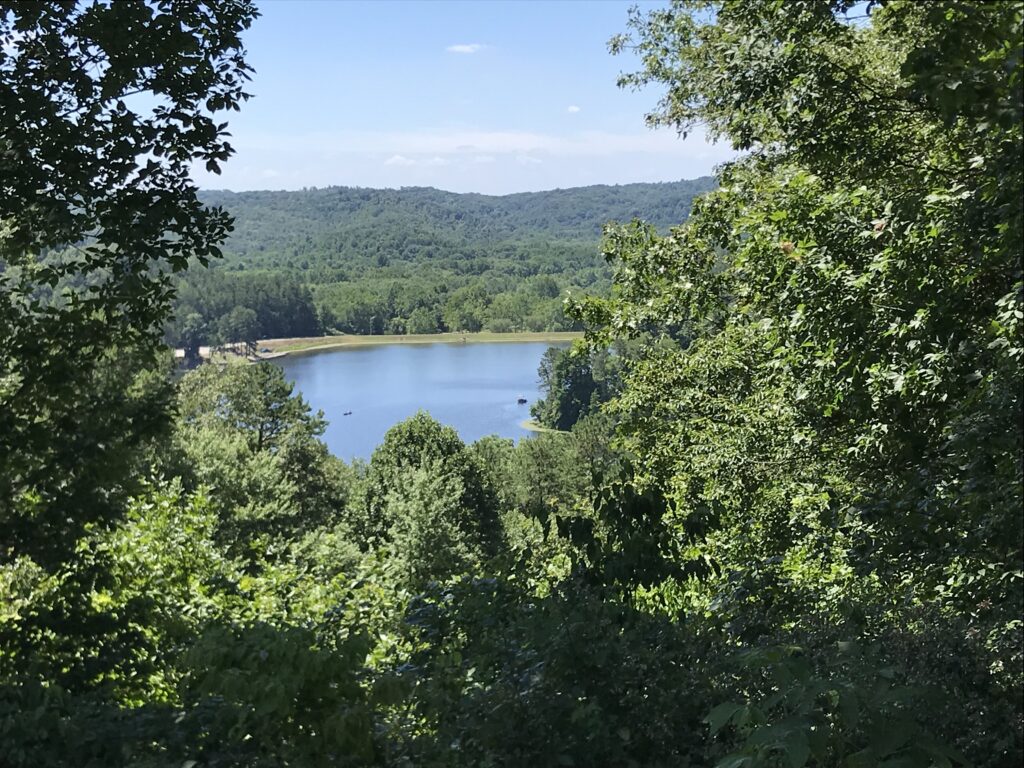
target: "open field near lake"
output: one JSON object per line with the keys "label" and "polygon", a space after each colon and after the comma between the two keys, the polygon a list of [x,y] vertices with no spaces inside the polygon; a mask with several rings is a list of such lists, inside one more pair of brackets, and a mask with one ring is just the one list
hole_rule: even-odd
{"label": "open field near lake", "polygon": [[518,425],[523,429],[533,433],[544,433],[565,434],[569,434],[567,430],[562,430],[546,427],[539,423],[533,418],[523,420]]}
{"label": "open field near lake", "polygon": [[469,333],[408,334],[400,335],[336,335],[316,337],[273,339],[261,340],[258,344],[259,349],[269,349],[273,352],[305,352],[351,346],[403,344],[458,343],[487,343],[504,342],[515,343],[534,342],[563,343],[570,342],[583,337],[582,332],[520,332],[508,333],[478,332]]}

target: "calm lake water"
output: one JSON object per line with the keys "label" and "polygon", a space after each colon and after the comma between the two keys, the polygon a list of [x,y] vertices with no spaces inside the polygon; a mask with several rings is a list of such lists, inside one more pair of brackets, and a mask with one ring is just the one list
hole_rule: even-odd
{"label": "calm lake water", "polygon": [[391,426],[423,409],[439,421],[455,428],[467,444],[491,433],[514,439],[530,434],[518,425],[529,416],[529,405],[518,405],[517,398],[524,397],[531,404],[538,399],[537,367],[546,349],[567,344],[498,342],[478,343],[399,344],[334,350],[303,355],[290,355],[275,361],[314,410],[321,409],[329,423],[323,439],[333,454],[348,462],[355,458],[368,459]]}

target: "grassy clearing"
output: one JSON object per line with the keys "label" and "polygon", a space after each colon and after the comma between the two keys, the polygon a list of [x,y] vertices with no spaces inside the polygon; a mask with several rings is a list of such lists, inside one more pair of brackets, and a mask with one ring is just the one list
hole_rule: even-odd
{"label": "grassy clearing", "polygon": [[527,419],[519,422],[520,427],[531,432],[538,433],[546,433],[569,434],[567,431],[550,428],[544,426],[532,419]]}
{"label": "grassy clearing", "polygon": [[577,332],[532,332],[509,333],[477,332],[479,333],[455,333],[388,335],[344,335],[317,337],[261,340],[257,345],[258,349],[270,349],[273,353],[286,352],[291,353],[316,351],[354,346],[364,346],[394,344],[528,342],[566,343],[581,338],[584,334]]}

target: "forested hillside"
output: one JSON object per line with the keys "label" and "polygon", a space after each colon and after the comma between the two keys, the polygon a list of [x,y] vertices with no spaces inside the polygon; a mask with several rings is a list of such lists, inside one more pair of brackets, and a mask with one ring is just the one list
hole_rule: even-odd
{"label": "forested hillside", "polygon": [[[457,194],[426,188],[387,190],[336,187],[289,192],[202,192],[203,203],[222,207],[235,218],[235,229],[223,246],[224,260],[210,273],[193,270],[181,283],[174,320],[166,332],[172,345],[241,341],[241,328],[255,338],[303,336],[335,332],[366,334],[460,331],[558,331],[575,329],[576,323],[561,312],[566,292],[604,293],[610,285],[610,270],[598,249],[603,225],[641,218],[662,229],[685,220],[696,196],[714,188],[714,179],[706,177],[673,183],[600,186],[501,196]],[[238,324],[239,309],[252,310],[251,324]],[[284,313],[279,298],[282,290],[290,297]]]}
{"label": "forested hillside", "polygon": [[[188,170],[198,160],[216,168],[231,155],[221,113],[244,106],[249,75],[241,41],[256,12],[249,2],[0,4],[0,464],[0,765],[4,768],[442,768],[604,766],[635,768],[1016,768],[1024,762],[1024,269],[1024,9],[1016,2],[689,0],[633,11],[610,48],[636,51],[640,68],[619,83],[656,89],[647,123],[686,132],[698,126],[743,152],[676,227],[627,222],[603,236],[613,284],[605,295],[573,297],[565,311],[587,334],[571,351],[546,354],[536,417],[553,428],[518,444],[492,436],[471,444],[424,412],[392,427],[367,463],[344,464],[321,441],[325,424],[271,363],[204,366],[175,378],[162,337],[177,281],[220,254],[230,216],[201,204]],[[272,293],[274,306],[306,301],[301,277],[272,292],[273,273],[241,270],[252,293]],[[560,289],[556,273],[515,278],[543,296]],[[255,309],[241,310],[227,325],[257,322]],[[468,307],[487,286],[461,285]],[[244,258],[232,256],[214,272],[221,279]],[[180,296],[213,305],[194,284]]]}
{"label": "forested hillside", "polygon": [[256,192],[204,191],[200,197],[205,203],[224,207],[235,217],[236,228],[224,246],[226,265],[266,266],[268,257],[272,266],[305,269],[301,261],[343,267],[346,261],[375,264],[379,256],[402,261],[468,258],[476,248],[490,249],[502,242],[599,241],[604,223],[642,218],[663,230],[686,219],[694,197],[712,189],[715,183],[710,176],[687,181],[587,187],[497,196],[452,193],[430,188],[374,189],[335,187],[297,191],[260,191]]}

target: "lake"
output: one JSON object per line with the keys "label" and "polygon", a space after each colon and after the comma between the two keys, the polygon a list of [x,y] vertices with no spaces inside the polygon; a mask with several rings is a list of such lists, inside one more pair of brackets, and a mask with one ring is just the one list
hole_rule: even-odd
{"label": "lake", "polygon": [[[355,458],[368,459],[390,427],[423,409],[439,421],[455,428],[467,444],[491,433],[508,438],[520,438],[530,433],[519,424],[530,417],[528,406],[539,398],[537,371],[543,353],[551,346],[566,347],[565,343],[531,342],[399,344],[347,348],[285,357],[274,360],[314,410],[321,409],[329,423],[323,438],[332,453],[347,462]],[[527,398],[527,405],[517,405],[517,398]]]}

